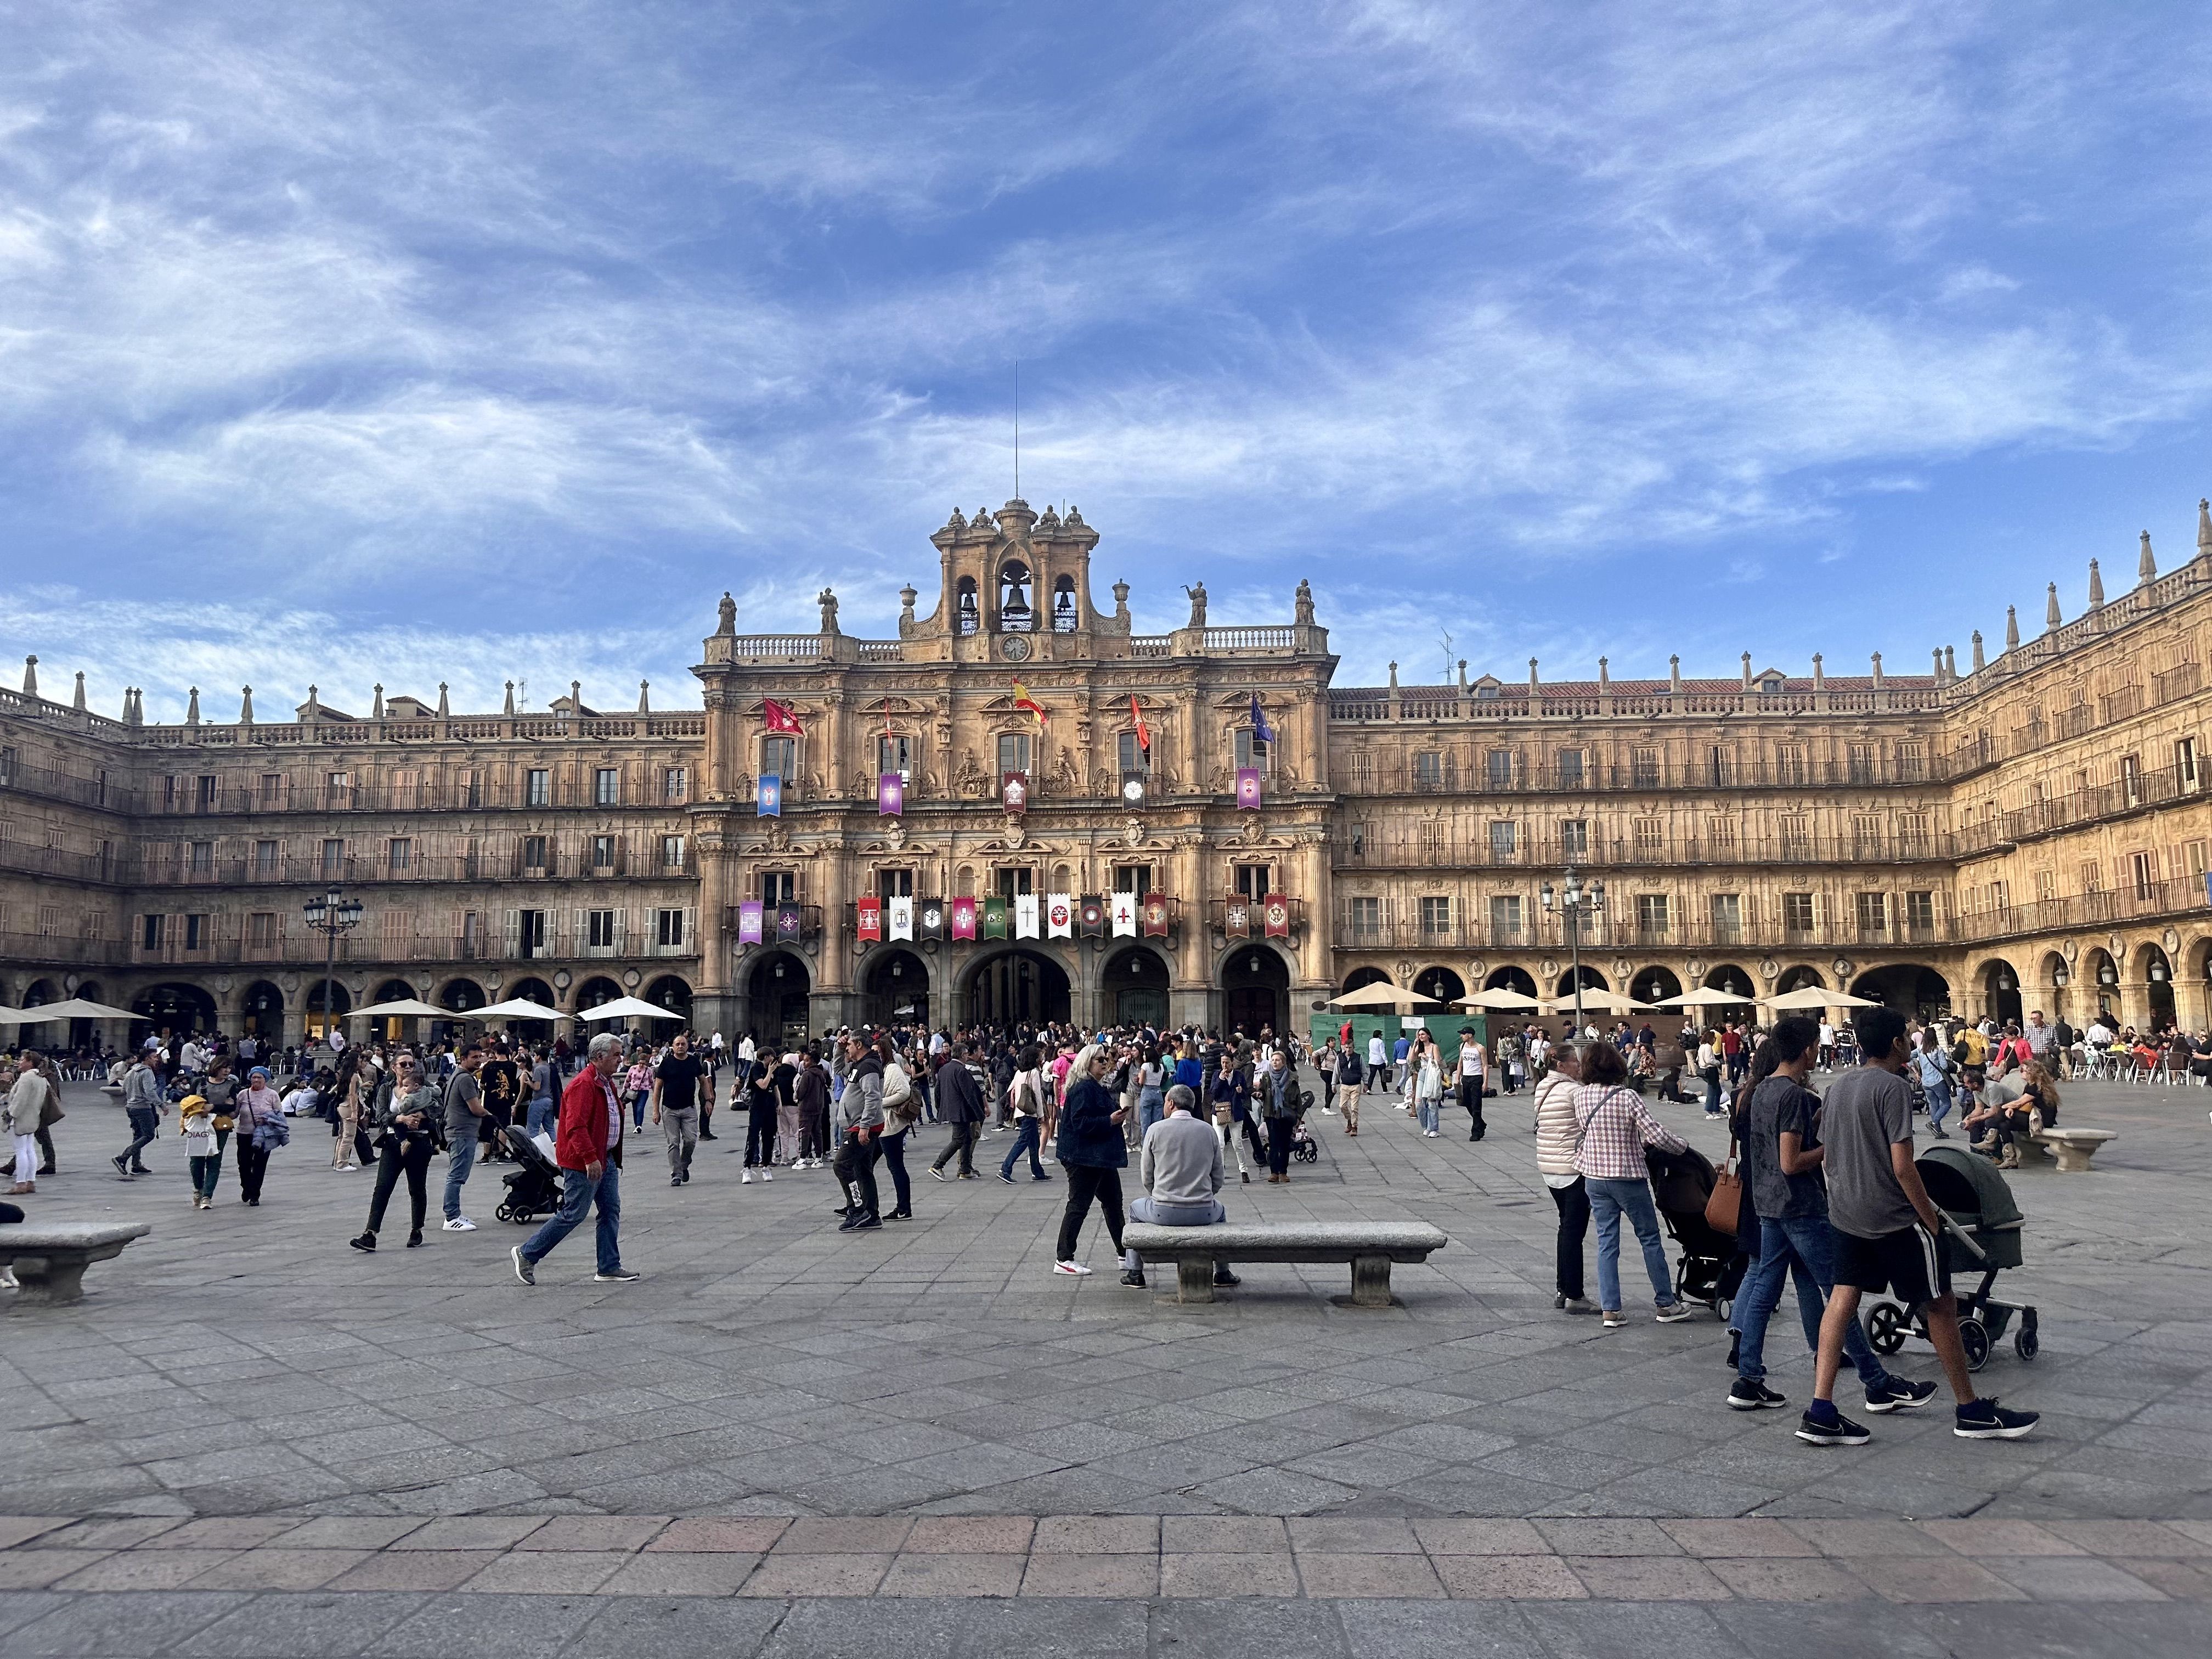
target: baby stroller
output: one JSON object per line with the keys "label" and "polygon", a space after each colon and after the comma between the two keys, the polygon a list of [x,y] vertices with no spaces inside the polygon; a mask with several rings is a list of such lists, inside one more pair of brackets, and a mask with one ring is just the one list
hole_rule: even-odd
{"label": "baby stroller", "polygon": [[1302,1093],[1301,1109],[1293,1127],[1291,1157],[1296,1162],[1310,1164],[1317,1161],[1319,1151],[1318,1143],[1307,1127],[1304,1115],[1313,1101],[1310,1091]]}
{"label": "baby stroller", "polygon": [[1676,1297],[1711,1307],[1723,1322],[1728,1319],[1748,1265],[1732,1235],[1720,1232],[1709,1224],[1705,1212],[1716,1184],[1716,1172],[1711,1162],[1693,1148],[1673,1153],[1646,1146],[1645,1159],[1657,1210],[1668,1231],[1682,1250],[1676,1266]]}
{"label": "baby stroller", "polygon": [[517,1167],[503,1178],[507,1194],[495,1212],[500,1220],[526,1224],[558,1207],[563,1185],[560,1170],[520,1126],[506,1126],[496,1132]]}
{"label": "baby stroller", "polygon": [[[2033,1360],[2039,1349],[2037,1309],[1994,1300],[1990,1294],[2000,1271],[2022,1266],[2022,1216],[2004,1179],[1993,1164],[1962,1148],[1938,1146],[1920,1155],[1915,1164],[1930,1200],[1942,1213],[1954,1248],[1953,1267],[1962,1279],[1978,1267],[1984,1270],[1978,1289],[1955,1291],[1961,1340],[1969,1370],[1980,1370],[2017,1315],[2014,1346],[2021,1361]],[[1896,1353],[1908,1334],[1928,1340],[1925,1309],[1885,1301],[1874,1306],[1865,1318],[1869,1341],[1881,1355]]]}

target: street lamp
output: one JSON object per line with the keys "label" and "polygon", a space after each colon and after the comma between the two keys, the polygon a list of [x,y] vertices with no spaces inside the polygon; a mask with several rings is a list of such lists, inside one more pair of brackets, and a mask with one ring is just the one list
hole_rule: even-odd
{"label": "street lamp", "polygon": [[343,897],[342,889],[334,883],[324,895],[317,896],[302,906],[306,922],[310,928],[324,934],[326,939],[324,1008],[326,1044],[334,1028],[333,990],[335,946],[338,937],[351,931],[362,920],[363,908],[360,901]]}
{"label": "street lamp", "polygon": [[1583,984],[1579,972],[1579,937],[1583,915],[1601,915],[1604,907],[1605,890],[1602,879],[1594,879],[1585,887],[1571,866],[1565,871],[1562,890],[1557,893],[1547,881],[1540,890],[1539,899],[1544,910],[1560,914],[1567,930],[1571,949],[1571,973],[1574,993],[1576,1035],[1579,1036],[1583,1028]]}

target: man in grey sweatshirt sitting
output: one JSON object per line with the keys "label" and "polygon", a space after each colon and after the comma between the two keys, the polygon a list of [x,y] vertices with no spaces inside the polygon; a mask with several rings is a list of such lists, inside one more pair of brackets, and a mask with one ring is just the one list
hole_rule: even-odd
{"label": "man in grey sweatshirt sitting", "polygon": [[[1140,1146],[1138,1183],[1141,1192],[1128,1206],[1129,1219],[1167,1226],[1201,1226],[1223,1223],[1227,1218],[1218,1196],[1224,1178],[1222,1142],[1212,1127],[1193,1115],[1196,1097],[1187,1085],[1170,1086],[1164,1097],[1165,1115],[1146,1132]],[[1122,1285],[1142,1288],[1146,1282],[1139,1257],[1133,1249],[1126,1252]],[[1216,1261],[1215,1284],[1232,1286],[1241,1282],[1223,1261]]]}

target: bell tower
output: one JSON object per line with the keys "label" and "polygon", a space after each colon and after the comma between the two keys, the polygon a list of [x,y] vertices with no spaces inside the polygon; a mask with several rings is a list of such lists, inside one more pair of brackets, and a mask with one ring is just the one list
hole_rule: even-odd
{"label": "bell tower", "polygon": [[927,617],[900,623],[902,640],[940,641],[945,659],[1009,664],[1126,654],[1128,623],[1125,604],[1103,616],[1094,607],[1090,591],[1090,556],[1099,538],[1073,506],[1064,518],[1049,505],[1041,516],[1017,497],[994,513],[985,507],[969,519],[957,510],[931,539],[940,554],[940,592],[935,610]]}

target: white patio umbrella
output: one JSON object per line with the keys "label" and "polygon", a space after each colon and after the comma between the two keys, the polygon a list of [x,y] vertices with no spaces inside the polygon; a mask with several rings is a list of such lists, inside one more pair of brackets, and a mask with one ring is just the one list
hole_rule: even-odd
{"label": "white patio umbrella", "polygon": [[114,1018],[131,1019],[137,1018],[130,1012],[79,998],[71,998],[62,1001],[27,1009],[0,1012],[0,1019],[16,1024],[35,1024],[51,1020],[79,1018],[97,1019]]}
{"label": "white patio umbrella", "polygon": [[562,1017],[559,1011],[522,998],[515,998],[470,1012],[469,1018],[480,1020],[497,1018],[523,1018],[554,1021]]}
{"label": "white patio umbrella", "polygon": [[424,1017],[449,1019],[471,1017],[415,999],[403,999],[354,1011],[343,1017],[348,1019],[392,1017]]}
{"label": "white patio umbrella", "polygon": [[1656,1006],[1662,1007],[1707,1007],[1749,1005],[1754,998],[1709,987],[1698,988],[1674,997],[1661,999]]}
{"label": "white patio umbrella", "polygon": [[1417,1008],[1437,1008],[1443,1006],[1432,999],[1423,997],[1384,981],[1361,987],[1329,1000],[1329,1006],[1347,1010],[1388,1009],[1403,1012]]}
{"label": "white patio umbrella", "polygon": [[616,1018],[634,1018],[660,1019],[684,1019],[684,1016],[635,997],[625,996],[580,1012],[576,1018],[587,1022],[596,1022]]}
{"label": "white patio umbrella", "polygon": [[1780,995],[1755,999],[1760,1006],[1785,1012],[1821,1010],[1833,1008],[1874,1007],[1883,1006],[1878,1001],[1858,997],[1840,990],[1832,990],[1820,987],[1808,986]]}
{"label": "white patio umbrella", "polygon": [[1453,1006],[1465,1009],[1477,1009],[1505,1012],[1540,1012],[1547,1006],[1541,1000],[1503,987],[1486,988],[1455,1000]]}
{"label": "white patio umbrella", "polygon": [[[1626,994],[1608,990],[1586,987],[1581,992],[1581,1002],[1585,1012],[1594,1009],[1617,1014],[1650,1011],[1652,1006]],[[1576,1001],[1575,994],[1570,991],[1550,1000],[1555,1012],[1571,1012]]]}

